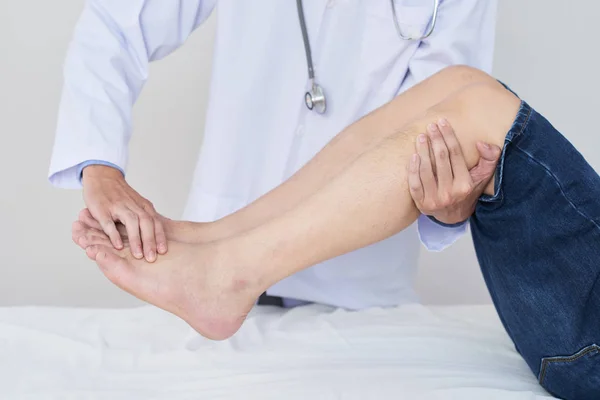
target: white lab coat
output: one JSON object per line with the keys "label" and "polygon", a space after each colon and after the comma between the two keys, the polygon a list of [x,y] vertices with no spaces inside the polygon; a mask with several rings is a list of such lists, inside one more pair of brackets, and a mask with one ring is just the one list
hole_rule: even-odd
{"label": "white lab coat", "polygon": [[[307,110],[303,95],[308,87],[306,61],[295,1],[289,0],[220,0],[212,80],[203,144],[184,218],[196,221],[212,221],[241,208],[279,184],[302,166],[342,129],[419,81],[452,64],[467,64],[487,71],[491,70],[495,25],[496,0],[443,0],[436,30],[425,42],[409,42],[400,40],[395,29],[389,0],[308,0],[303,2],[317,79],[327,93],[328,111],[324,116]],[[77,174],[78,165],[87,160],[103,160],[126,169],[131,128],[132,107],[148,77],[148,63],[172,53],[209,16],[217,4],[216,0],[88,0],[75,32],[65,64],[65,83],[60,107],[56,139],[49,176],[55,186],[67,188],[81,187]],[[352,308],[396,305],[417,300],[412,286],[420,246],[415,226],[391,238],[303,271],[275,285],[268,294]],[[395,0],[399,19],[405,28],[424,28],[431,15],[431,0]],[[466,228],[443,228],[422,217],[418,225],[421,240],[432,250],[440,250],[465,232]]]}

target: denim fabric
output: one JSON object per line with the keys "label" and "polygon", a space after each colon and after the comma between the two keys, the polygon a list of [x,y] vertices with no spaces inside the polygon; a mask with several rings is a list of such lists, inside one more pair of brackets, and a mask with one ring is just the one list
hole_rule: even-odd
{"label": "denim fabric", "polygon": [[541,115],[531,108],[526,102],[522,102],[518,115],[506,138],[501,159],[497,167],[494,196],[482,196],[470,221],[472,235],[481,270],[499,315],[518,352],[523,356],[543,387],[555,396],[565,399],[600,400],[600,208],[600,177],[577,150]]}

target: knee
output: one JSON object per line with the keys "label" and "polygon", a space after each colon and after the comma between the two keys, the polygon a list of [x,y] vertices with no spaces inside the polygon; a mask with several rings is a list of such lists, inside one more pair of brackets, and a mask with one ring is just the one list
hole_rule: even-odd
{"label": "knee", "polygon": [[465,65],[453,65],[444,68],[437,74],[439,78],[445,80],[457,83],[460,83],[460,86],[466,86],[478,83],[490,83],[495,82],[495,79],[488,74],[478,69]]}
{"label": "knee", "polygon": [[487,120],[496,124],[503,122],[502,125],[513,122],[521,103],[521,100],[496,80],[492,79],[484,82],[478,82],[467,86],[457,93],[454,100],[459,108],[466,114],[470,114],[475,119],[479,119],[481,123]]}

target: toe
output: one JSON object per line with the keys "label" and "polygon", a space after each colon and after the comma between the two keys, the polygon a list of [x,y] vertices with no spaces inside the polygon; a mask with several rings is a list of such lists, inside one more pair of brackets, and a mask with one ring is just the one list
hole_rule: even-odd
{"label": "toe", "polygon": [[95,245],[93,245],[85,247],[86,254],[91,260],[96,261],[96,258],[99,251],[99,246]]}
{"label": "toe", "polygon": [[75,221],[72,225],[72,239],[74,243],[79,245],[81,246],[80,242],[80,238],[85,235],[84,228],[83,224],[79,221]]}
{"label": "toe", "polygon": [[135,283],[133,267],[127,260],[112,252],[110,247],[100,246],[91,246],[97,248],[95,260],[103,273],[110,281],[122,289],[134,294],[133,292],[132,283]]}

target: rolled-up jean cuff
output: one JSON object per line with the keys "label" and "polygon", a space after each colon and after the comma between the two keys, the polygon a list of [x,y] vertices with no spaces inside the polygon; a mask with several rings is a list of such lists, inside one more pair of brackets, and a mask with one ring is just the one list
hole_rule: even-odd
{"label": "rolled-up jean cuff", "polygon": [[436,217],[431,216],[427,216],[429,219],[438,225],[439,225],[446,228],[457,228],[463,226],[468,220],[463,221],[458,223],[452,224],[447,224],[440,221],[435,218]]}

